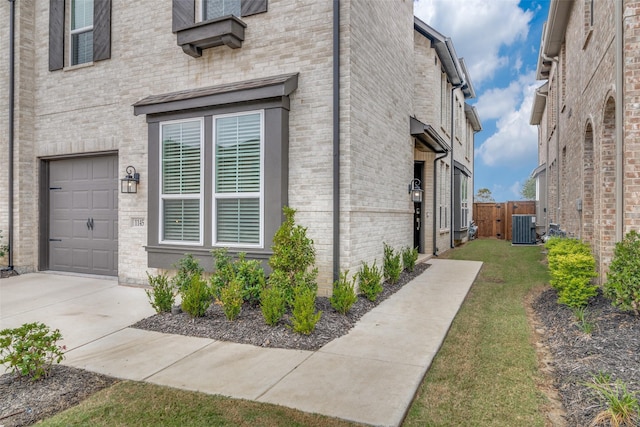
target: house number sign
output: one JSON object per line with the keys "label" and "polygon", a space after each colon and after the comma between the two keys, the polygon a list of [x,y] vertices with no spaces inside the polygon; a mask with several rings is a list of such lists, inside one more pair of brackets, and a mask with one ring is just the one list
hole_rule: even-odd
{"label": "house number sign", "polygon": [[132,227],[143,227],[145,224],[145,219],[141,217],[135,217],[131,218],[131,223]]}

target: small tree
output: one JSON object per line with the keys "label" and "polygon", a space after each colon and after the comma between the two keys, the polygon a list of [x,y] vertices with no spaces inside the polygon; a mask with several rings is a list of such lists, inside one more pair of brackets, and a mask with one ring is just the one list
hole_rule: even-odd
{"label": "small tree", "polygon": [[536,181],[535,177],[531,176],[525,182],[522,186],[520,193],[522,198],[525,200],[536,200]]}
{"label": "small tree", "polygon": [[477,202],[495,202],[495,200],[492,195],[491,191],[487,188],[480,188],[474,197],[474,201]]}

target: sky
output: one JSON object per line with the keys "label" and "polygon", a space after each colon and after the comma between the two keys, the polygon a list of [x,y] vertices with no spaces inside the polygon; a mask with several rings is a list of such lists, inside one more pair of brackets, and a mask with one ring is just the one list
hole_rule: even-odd
{"label": "sky", "polygon": [[414,5],[414,14],[437,31],[452,40],[457,56],[465,60],[477,97],[466,102],[475,106],[482,123],[483,130],[475,135],[474,194],[481,188],[488,188],[497,202],[523,199],[520,192],[523,185],[537,165],[537,128],[529,124],[535,89],[544,82],[534,79],[543,25],[547,18],[550,0],[415,0]]}

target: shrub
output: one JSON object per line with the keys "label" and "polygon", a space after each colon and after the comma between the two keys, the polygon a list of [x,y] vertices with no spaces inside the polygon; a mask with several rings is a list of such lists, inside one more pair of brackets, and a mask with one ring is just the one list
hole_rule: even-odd
{"label": "shrub", "polygon": [[275,326],[284,315],[286,308],[286,302],[281,288],[276,286],[268,286],[263,289],[261,293],[261,310],[266,323],[271,326]]}
{"label": "shrub", "polygon": [[385,243],[383,243],[384,247],[384,257],[383,266],[384,276],[387,281],[391,284],[395,284],[397,282],[402,271],[401,257],[401,253],[396,253],[394,249]]}
{"label": "shrub", "polygon": [[627,234],[623,240],[615,244],[614,254],[603,290],[604,295],[623,311],[633,311],[635,315],[640,315],[640,235],[636,231],[632,231]]}
{"label": "shrub", "polygon": [[265,276],[263,268],[258,260],[245,260],[245,253],[240,253],[238,261],[234,264],[235,268],[236,279],[240,281],[242,293],[242,299],[246,302],[254,306],[258,305],[260,301],[261,292],[265,285]]}
{"label": "shrub", "polygon": [[[8,245],[0,243],[0,258],[4,257],[6,254],[9,248],[8,249]],[[0,230],[0,241],[2,241],[2,230]]]}
{"label": "shrub", "polygon": [[212,249],[212,254],[214,258],[214,265],[215,271],[213,275],[211,276],[210,281],[212,291],[212,295],[216,298],[220,298],[222,289],[229,284],[235,275],[232,259],[228,254],[228,248]]}
{"label": "shrub", "polygon": [[295,286],[294,297],[292,312],[292,325],[294,331],[302,334],[309,335],[315,328],[315,326],[320,319],[322,314],[322,311],[316,313],[315,308],[316,292],[306,286]]}
{"label": "shrub", "polygon": [[147,272],[148,282],[152,289],[150,290],[145,290],[150,302],[151,306],[155,309],[157,313],[164,312],[170,312],[175,300],[175,296],[174,289],[167,277],[166,274],[162,274],[151,276]]}
{"label": "shrub", "polygon": [[558,302],[573,308],[584,306],[588,303],[589,299],[597,295],[597,285],[591,284],[591,279],[597,276],[595,269],[595,259],[591,254],[587,255],[580,253],[555,256],[555,267],[551,272],[551,285],[558,290]]}
{"label": "shrub", "polygon": [[402,257],[403,265],[404,269],[409,272],[413,272],[418,258],[418,248],[411,248],[407,247],[402,250]]}
{"label": "shrub", "polygon": [[307,228],[295,224],[295,210],[285,206],[283,210],[285,220],[274,236],[272,249],[273,253],[269,260],[272,271],[271,277],[275,275],[274,282],[283,292],[288,306],[292,306],[296,287],[301,285],[316,292],[317,288],[316,278],[318,269],[312,268],[315,263],[315,251],[312,240],[306,236]]}
{"label": "shrub", "polygon": [[380,270],[376,265],[375,260],[374,263],[371,267],[366,263],[363,262],[363,264],[358,274],[359,288],[359,292],[371,301],[375,301],[380,293],[383,289],[382,284],[382,274]]}
{"label": "shrub", "polygon": [[199,262],[192,254],[186,253],[175,266],[178,270],[176,276],[174,276],[172,281],[176,288],[181,292],[192,283],[192,279],[196,274],[199,278],[203,274],[204,270],[199,264]]}
{"label": "shrub", "polygon": [[50,374],[53,363],[60,363],[64,357],[65,346],[60,346],[56,343],[63,337],[58,329],[51,331],[47,325],[40,323],[27,323],[17,328],[0,330],[0,364],[5,364],[16,373],[34,380],[46,377]]}
{"label": "shrub", "polygon": [[243,285],[240,279],[236,277],[226,286],[221,291],[221,297],[220,299],[223,305],[223,312],[228,320],[235,320],[239,315],[241,311],[243,302]]}
{"label": "shrub", "polygon": [[342,273],[341,272],[339,280],[335,281],[333,285],[333,292],[330,301],[331,306],[338,312],[342,314],[346,314],[357,300],[357,296],[354,289],[355,279],[349,280],[348,277],[348,271],[346,271]]}
{"label": "shrub", "polygon": [[589,299],[597,294],[597,286],[591,283],[592,278],[597,276],[595,269],[595,260],[591,252],[589,245],[576,239],[558,238],[551,238],[544,244],[548,251],[547,255],[551,279],[550,283],[558,292],[558,302],[573,308],[583,307],[588,303]]}
{"label": "shrub", "polygon": [[212,297],[210,288],[207,285],[206,281],[201,278],[199,273],[196,273],[191,276],[191,280],[189,284],[185,285],[181,293],[182,299],[182,310],[194,317],[202,317],[211,304]]}

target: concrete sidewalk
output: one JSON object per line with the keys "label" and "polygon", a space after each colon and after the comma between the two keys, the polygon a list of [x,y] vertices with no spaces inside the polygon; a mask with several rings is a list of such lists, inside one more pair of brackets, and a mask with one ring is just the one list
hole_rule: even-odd
{"label": "concrete sidewalk", "polygon": [[30,274],[0,281],[0,329],[17,326],[28,321],[39,321],[61,330],[68,348],[65,364],[125,379],[144,381],[167,386],[271,403],[372,425],[393,426],[400,425],[427,370],[481,266],[481,262],[432,259],[429,269],[364,316],[348,334],[329,343],[316,352],[263,348],[247,345],[133,329],[127,326],[153,313],[143,289],[118,286],[115,280],[103,280],[45,274]]}

